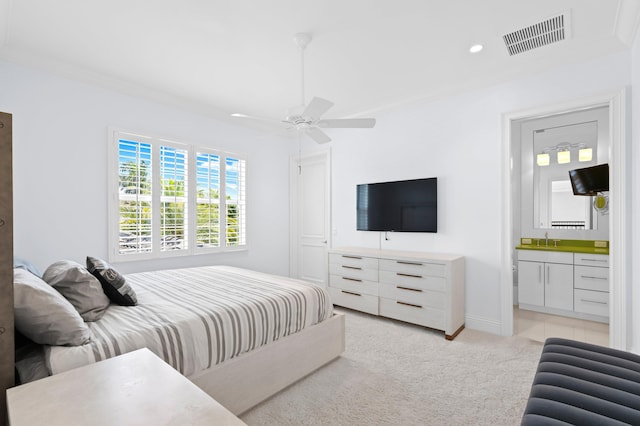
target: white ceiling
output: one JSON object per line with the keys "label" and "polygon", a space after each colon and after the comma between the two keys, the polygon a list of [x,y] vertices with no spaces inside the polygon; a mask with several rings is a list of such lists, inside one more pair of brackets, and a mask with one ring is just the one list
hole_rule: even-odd
{"label": "white ceiling", "polygon": [[[289,107],[300,104],[300,52],[293,42],[294,33],[308,32],[314,38],[306,50],[306,101],[316,95],[336,102],[325,118],[371,115],[382,109],[422,99],[428,99],[483,86],[631,48],[640,17],[640,0],[268,0],[0,0],[0,58],[41,68],[223,118],[236,111],[281,120]],[[564,12],[570,20],[570,39],[510,57],[501,36]],[[480,54],[471,55],[467,49],[477,42],[486,46]]]}

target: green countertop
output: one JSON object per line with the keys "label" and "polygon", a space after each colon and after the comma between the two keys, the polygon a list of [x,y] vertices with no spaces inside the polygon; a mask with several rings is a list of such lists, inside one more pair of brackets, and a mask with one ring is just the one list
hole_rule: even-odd
{"label": "green countertop", "polygon": [[518,250],[529,250],[544,251],[567,252],[586,253],[601,254],[609,254],[609,242],[600,240],[596,241],[592,240],[570,240],[548,239],[548,244],[545,239],[531,238],[521,238],[521,244],[515,247]]}

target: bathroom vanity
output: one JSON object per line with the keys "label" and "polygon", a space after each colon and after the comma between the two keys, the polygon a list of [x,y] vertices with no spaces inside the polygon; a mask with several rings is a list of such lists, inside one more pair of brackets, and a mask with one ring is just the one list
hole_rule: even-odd
{"label": "bathroom vanity", "polygon": [[518,255],[518,304],[520,309],[530,310],[608,323],[609,319],[609,250],[607,241],[563,240],[536,240],[524,237],[516,248]]}

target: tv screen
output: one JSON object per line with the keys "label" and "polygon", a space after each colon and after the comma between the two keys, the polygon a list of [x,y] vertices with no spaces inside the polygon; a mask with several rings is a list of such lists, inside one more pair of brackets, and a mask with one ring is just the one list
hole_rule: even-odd
{"label": "tv screen", "polygon": [[422,232],[437,233],[437,178],[429,178],[379,183],[363,184],[357,185],[357,230],[366,231]]}
{"label": "tv screen", "polygon": [[589,196],[595,196],[600,192],[609,191],[609,167],[607,163],[595,166],[568,171],[571,182],[574,195]]}

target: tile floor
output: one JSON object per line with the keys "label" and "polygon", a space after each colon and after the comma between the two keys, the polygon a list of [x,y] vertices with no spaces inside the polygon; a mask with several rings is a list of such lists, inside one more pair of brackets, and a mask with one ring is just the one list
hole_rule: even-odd
{"label": "tile floor", "polygon": [[534,340],[543,342],[548,337],[560,337],[572,339],[605,346],[609,346],[609,325],[597,322],[577,319],[541,313],[525,310],[521,310],[516,306],[514,306],[514,334]]}

